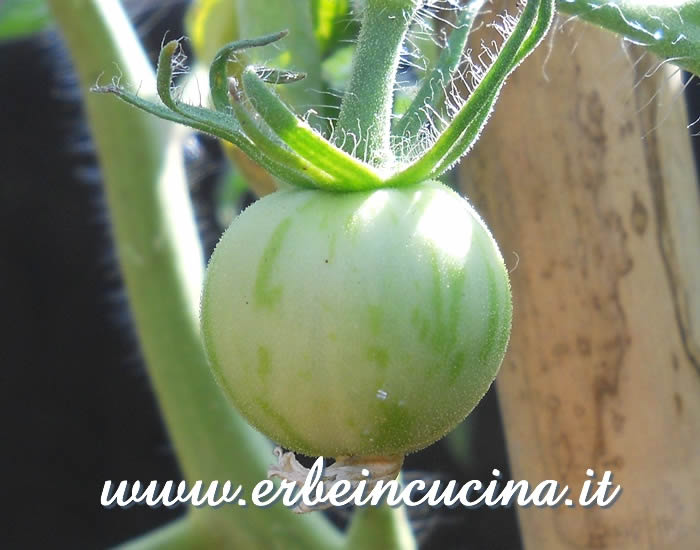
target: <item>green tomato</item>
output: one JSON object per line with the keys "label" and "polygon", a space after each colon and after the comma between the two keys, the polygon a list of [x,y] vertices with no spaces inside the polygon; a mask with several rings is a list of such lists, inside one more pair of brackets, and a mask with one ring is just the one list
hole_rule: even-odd
{"label": "green tomato", "polygon": [[451,430],[474,408],[494,379],[504,355],[510,331],[512,309],[508,275],[501,255],[488,229],[466,200],[440,183],[428,182],[416,186],[349,193],[334,193],[315,190],[283,190],[262,199],[244,211],[222,236],[208,267],[202,302],[202,325],[206,348],[215,376],[235,406],[253,426],[286,448],[312,456],[377,456],[402,455],[431,444]]}

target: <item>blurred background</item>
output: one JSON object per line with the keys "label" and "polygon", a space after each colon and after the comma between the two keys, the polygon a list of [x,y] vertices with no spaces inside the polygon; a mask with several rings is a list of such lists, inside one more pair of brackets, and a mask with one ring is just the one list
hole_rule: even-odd
{"label": "blurred background", "polygon": [[[50,30],[25,39],[0,42],[0,260],[0,292],[4,325],[1,342],[4,433],[2,451],[4,510],[0,548],[103,548],[136,536],[181,514],[183,510],[137,506],[127,509],[104,509],[98,504],[104,480],[177,480],[181,478],[151,391],[133,329],[111,239],[99,169],[81,105],[81,97],[67,53],[57,32]],[[419,476],[429,479],[490,480],[493,467],[501,470],[507,480],[510,474],[497,398],[492,390],[458,431],[430,448],[406,458],[406,477]],[[424,548],[458,549],[475,548],[514,550],[521,548],[515,509],[456,510],[412,511],[412,520]],[[226,222],[220,206],[223,201],[235,210],[255,199],[233,177],[216,141],[197,135],[186,143],[192,194],[205,249],[209,255]],[[131,14],[154,62],[164,34],[181,37],[186,1],[170,0],[162,2],[131,3]],[[692,84],[685,89],[692,123],[700,113],[700,88]],[[343,512],[331,515],[341,525],[345,520]],[[700,141],[694,137],[696,156]]]}

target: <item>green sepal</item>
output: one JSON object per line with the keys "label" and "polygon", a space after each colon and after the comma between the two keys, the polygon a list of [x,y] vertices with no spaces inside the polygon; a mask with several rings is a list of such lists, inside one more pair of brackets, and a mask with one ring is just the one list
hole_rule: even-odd
{"label": "green sepal", "polygon": [[[500,91],[500,87],[485,102],[486,106],[477,114],[458,140],[456,140],[449,152],[435,168],[431,174],[431,178],[436,178],[455,164],[463,155],[467,153],[479,137],[481,131],[485,125]],[[536,25],[521,46],[512,64],[511,72],[534,50],[544,37],[551,25],[554,13],[553,2],[546,0],[540,3]]]}
{"label": "green sepal", "polygon": [[442,50],[435,66],[424,80],[418,92],[401,118],[396,121],[393,131],[394,135],[400,137],[407,134],[415,136],[427,119],[423,112],[424,104],[429,103],[435,110],[444,99],[444,91],[460,64],[465,46],[474,20],[484,4],[486,0],[473,0],[462,8],[457,17],[454,29],[452,30],[445,46]]}
{"label": "green sepal", "polygon": [[333,187],[337,190],[349,191],[381,187],[382,180],[371,167],[331,144],[323,137],[314,131],[293,112],[261,79],[258,73],[267,69],[256,67],[249,67],[244,70],[242,80],[245,95],[250,99],[253,106],[272,130],[296,153],[325,172],[337,179],[338,183]]}
{"label": "green sepal", "polygon": [[320,75],[321,59],[318,42],[315,36],[312,18],[312,0],[227,0],[236,5],[240,37],[249,36],[263,36],[284,28],[289,29],[289,36],[285,41],[284,48],[268,51],[254,49],[246,53],[246,65],[253,64],[269,66],[306,73],[307,77],[305,83],[286,86],[278,92],[284,100],[302,109],[323,103],[320,91],[322,87]]}
{"label": "green sepal", "polygon": [[100,93],[112,93],[124,101],[132,105],[166,120],[184,125],[227,141],[238,147],[253,160],[267,169],[273,175],[283,180],[298,186],[309,188],[317,187],[316,183],[307,174],[309,168],[308,163],[299,158],[295,159],[283,153],[279,158],[270,158],[252,141],[241,130],[240,125],[230,112],[217,112],[178,101],[173,97],[171,86],[173,59],[179,45],[177,41],[171,41],[163,47],[160,54],[156,79],[158,92],[162,105],[147,100],[115,84],[93,88],[92,91]]}
{"label": "green sepal", "polygon": [[553,15],[553,0],[528,0],[513,31],[504,44],[498,56],[480,82],[453,119],[440,134],[436,141],[411,164],[391,177],[387,183],[391,185],[406,185],[438,176],[453,164],[471,147],[486,121],[500,90],[508,76],[536,46],[549,29]]}
{"label": "green sepal", "polygon": [[[284,30],[279,32],[254,39],[248,39],[232,42],[218,50],[210,67],[209,80],[212,101],[216,110],[225,112],[230,109],[228,79],[229,75],[227,69],[228,65],[235,53],[246,49],[265,46],[278,41],[288,35],[288,31]],[[234,78],[240,78],[240,74],[236,74]]]}
{"label": "green sepal", "polygon": [[[336,186],[333,178],[305,160],[276,143],[261,131],[241,103],[240,93],[236,87],[236,77],[228,77],[227,69],[229,61],[236,52],[250,48],[268,45],[281,39],[287,35],[287,30],[255,39],[235,41],[225,46],[218,51],[210,68],[209,78],[212,101],[216,110],[223,113],[233,113],[240,128],[260,150],[261,154],[280,165],[296,170],[298,174],[304,175],[301,184],[304,188],[317,185],[327,187]],[[293,82],[304,78],[303,74],[282,70],[270,70],[265,72],[265,77],[275,83]]]}

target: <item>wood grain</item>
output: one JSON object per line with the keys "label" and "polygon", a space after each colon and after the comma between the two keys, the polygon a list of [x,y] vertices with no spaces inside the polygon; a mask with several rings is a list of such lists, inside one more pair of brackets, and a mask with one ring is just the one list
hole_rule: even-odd
{"label": "wood grain", "polygon": [[460,168],[460,184],[489,224],[510,267],[515,264],[514,251],[520,262],[511,275],[514,299],[513,332],[509,351],[497,381],[514,478],[536,482],[553,478],[570,485],[574,501],[589,469],[611,470],[624,492],[609,509],[574,507],[518,509],[525,549],[696,548],[700,537],[700,201],[678,79],[668,77],[675,70],[668,66],[655,70],[658,61],[605,32],[580,24],[569,23],[554,35],[551,49],[545,44],[511,76],[480,142]]}

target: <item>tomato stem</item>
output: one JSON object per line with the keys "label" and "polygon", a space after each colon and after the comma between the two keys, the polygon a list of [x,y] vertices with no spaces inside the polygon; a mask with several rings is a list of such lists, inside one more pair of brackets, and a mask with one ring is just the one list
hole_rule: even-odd
{"label": "tomato stem", "polygon": [[393,155],[390,144],[391,123],[394,89],[402,44],[411,22],[420,4],[419,0],[366,0],[360,33],[356,47],[349,89],[344,96],[335,132],[335,139],[345,151],[377,167],[393,165]]}
{"label": "tomato stem", "polygon": [[347,541],[345,546],[348,550],[363,548],[380,548],[384,550],[415,550],[417,546],[415,538],[411,531],[405,508],[401,507],[393,508],[384,504],[377,507],[366,507],[357,509],[354,514],[348,530]]}

